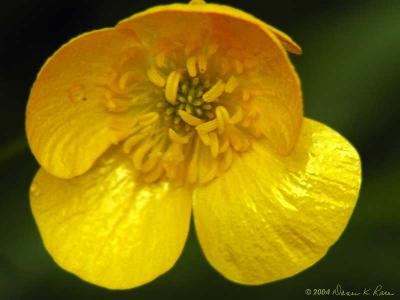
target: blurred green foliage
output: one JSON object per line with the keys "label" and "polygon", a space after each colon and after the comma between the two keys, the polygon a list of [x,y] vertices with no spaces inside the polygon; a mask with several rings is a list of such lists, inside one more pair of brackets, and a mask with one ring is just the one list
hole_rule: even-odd
{"label": "blurred green foliage", "polygon": [[313,267],[291,278],[259,287],[240,286],[225,280],[210,267],[200,250],[193,229],[183,254],[172,270],[147,286],[127,291],[108,291],[83,282],[56,266],[44,249],[30,211],[28,196],[30,182],[38,167],[28,149],[24,136],[24,111],[30,87],[39,68],[48,56],[69,39],[82,32],[115,24],[119,20],[138,10],[167,1],[82,1],[77,5],[71,2],[31,1],[18,0],[7,4],[1,14],[1,41],[0,96],[2,103],[0,119],[1,131],[0,166],[1,182],[0,219],[0,299],[192,299],[216,298],[231,299],[306,299],[305,288],[333,288],[339,283],[347,290],[373,288],[380,283],[387,289],[399,294],[400,205],[399,198],[400,160],[398,156],[400,148],[398,129],[400,105],[398,98],[400,91],[400,1],[306,1],[284,0],[272,3],[261,1],[220,1],[246,10],[290,34],[302,46],[304,53],[301,57],[292,57],[302,80],[304,95],[306,116],[319,120],[338,130],[352,142],[360,152],[363,162],[363,184],[359,201],[346,231],[325,257]]}

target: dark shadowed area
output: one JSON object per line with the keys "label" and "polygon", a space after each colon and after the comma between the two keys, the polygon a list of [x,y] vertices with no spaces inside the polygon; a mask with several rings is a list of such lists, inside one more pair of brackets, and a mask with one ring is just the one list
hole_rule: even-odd
{"label": "dark shadowed area", "polygon": [[305,289],[335,288],[339,283],[345,290],[356,291],[375,288],[379,283],[387,290],[399,295],[400,205],[399,197],[400,165],[399,151],[400,73],[400,0],[338,0],[333,1],[311,0],[307,1],[293,0],[268,1],[224,0],[218,1],[243,9],[286,32],[303,47],[303,55],[292,58],[302,80],[306,116],[326,123],[347,137],[359,151],[363,161],[363,183],[358,204],[346,231],[324,258],[311,268],[293,277],[266,285],[254,287],[237,285],[224,279],[208,264],[199,247],[193,228],[182,256],[173,269],[153,282],[137,289],[122,291],[111,291],[88,284],[65,272],[55,264],[45,250],[30,211],[28,193],[31,180],[39,167],[27,146],[24,130],[24,112],[31,86],[40,67],[50,55],[71,38],[86,31],[112,26],[125,17],[151,6],[169,2],[152,0],[72,1],[42,1],[14,0],[2,2],[0,12],[0,99],[2,104],[0,112],[0,294],[0,300],[61,299],[136,299],[269,299],[310,299],[305,293]]}

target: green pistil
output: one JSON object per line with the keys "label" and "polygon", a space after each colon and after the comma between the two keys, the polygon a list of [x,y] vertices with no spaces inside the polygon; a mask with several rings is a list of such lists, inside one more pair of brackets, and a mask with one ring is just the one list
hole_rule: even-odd
{"label": "green pistil", "polygon": [[195,106],[202,106],[204,104],[203,100],[195,100],[195,102],[194,100],[192,104]]}
{"label": "green pistil", "polygon": [[181,122],[181,118],[179,116],[175,116],[173,120],[174,124],[177,125]]}
{"label": "green pistil", "polygon": [[185,107],[185,111],[191,114],[193,114],[193,112],[192,105],[188,104],[186,104]]}
{"label": "green pistil", "polygon": [[211,110],[212,109],[212,105],[210,104],[203,104],[202,107],[203,110]]}
{"label": "green pistil", "polygon": [[195,108],[194,111],[195,109],[195,114],[199,117],[201,117],[203,114],[203,110],[199,108]]}
{"label": "green pistil", "polygon": [[205,103],[201,96],[209,89],[211,85],[209,80],[202,81],[198,76],[194,78],[182,80],[179,84],[178,89],[177,101],[175,105],[170,104],[167,101],[163,102],[166,108],[160,107],[166,110],[165,111],[164,119],[169,122],[171,122],[173,127],[178,130],[191,131],[191,126],[183,122],[178,112],[183,110],[192,115],[205,120],[209,120],[215,118],[215,116],[212,112],[214,105],[209,103]]}

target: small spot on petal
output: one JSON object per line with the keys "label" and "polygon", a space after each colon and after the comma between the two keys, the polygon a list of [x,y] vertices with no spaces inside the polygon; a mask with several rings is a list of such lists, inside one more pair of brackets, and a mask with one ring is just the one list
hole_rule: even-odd
{"label": "small spot on petal", "polygon": [[74,103],[87,100],[84,86],[80,84],[73,84],[68,90],[68,94],[71,101],[72,102]]}

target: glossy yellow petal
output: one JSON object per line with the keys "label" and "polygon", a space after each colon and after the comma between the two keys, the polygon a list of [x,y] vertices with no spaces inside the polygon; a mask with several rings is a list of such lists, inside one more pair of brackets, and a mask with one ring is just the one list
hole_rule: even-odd
{"label": "glossy yellow petal", "polygon": [[361,179],[361,168],[358,153],[341,135],[323,124],[305,118],[299,141],[294,150],[289,156],[283,158],[278,156],[263,141],[253,144],[253,149],[241,157],[237,157],[230,170],[209,184],[194,191],[194,201],[193,206],[196,230],[203,250],[210,263],[227,278],[235,282],[252,285],[265,283],[291,276],[309,267],[321,259],[343,231],[351,215],[358,196]]}
{"label": "glossy yellow petal", "polygon": [[194,5],[178,4],[158,6],[137,14],[121,22],[117,27],[132,31],[147,45],[155,51],[167,51],[183,45],[189,45],[186,50],[190,53],[192,49],[210,46],[215,44],[219,46],[217,54],[231,60],[235,63],[228,70],[239,77],[239,86],[248,92],[246,97],[255,101],[247,107],[257,115],[256,121],[261,131],[280,154],[287,155],[293,149],[299,134],[303,117],[303,108],[300,82],[296,72],[289,59],[285,47],[295,53],[301,52],[297,44],[285,34],[246,13],[228,6],[213,4],[198,4]]}
{"label": "glossy yellow petal", "polygon": [[106,90],[104,86],[109,84],[117,58],[121,58],[123,53],[137,44],[135,38],[128,34],[120,32],[114,29],[105,29],[84,34],[72,40],[59,49],[43,66],[32,88],[26,112],[26,129],[30,146],[36,158],[42,167],[52,174],[59,177],[68,178],[81,174],[88,170],[93,163],[110,145],[115,138],[110,128],[105,105]]}
{"label": "glossy yellow petal", "polygon": [[122,289],[135,287],[151,281],[171,268],[175,263],[183,248],[190,224],[191,200],[190,192],[186,189],[173,187],[168,182],[160,182],[156,184],[143,184],[133,169],[131,160],[122,154],[108,151],[93,168],[84,175],[67,180],[54,177],[42,169],[37,174],[31,187],[31,207],[46,248],[55,261],[64,269],[91,283],[112,289]]}

